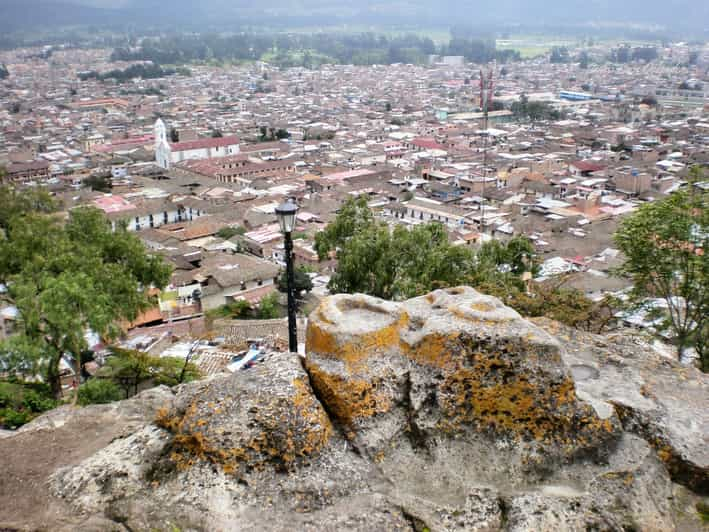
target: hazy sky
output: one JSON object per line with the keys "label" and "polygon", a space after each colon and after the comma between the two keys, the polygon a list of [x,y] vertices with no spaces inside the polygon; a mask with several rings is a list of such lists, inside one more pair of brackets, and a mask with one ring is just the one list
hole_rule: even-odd
{"label": "hazy sky", "polygon": [[[0,26],[2,26],[2,7],[15,5],[14,16],[42,18],[42,12],[28,11],[26,4],[50,5],[54,3],[118,9],[123,21],[135,22],[169,23],[178,20],[199,24],[205,21],[231,23],[247,20],[268,21],[275,16],[283,26],[297,20],[300,25],[308,18],[315,24],[396,24],[401,22],[426,27],[432,24],[479,26],[487,23],[514,24],[529,26],[553,25],[636,24],[673,30],[679,34],[684,27],[709,33],[709,0],[54,0],[0,0]],[[94,13],[92,21],[111,23],[114,14],[102,17]],[[70,20],[73,15],[65,11],[47,17],[61,16]],[[6,14],[6,23],[13,18]]]}

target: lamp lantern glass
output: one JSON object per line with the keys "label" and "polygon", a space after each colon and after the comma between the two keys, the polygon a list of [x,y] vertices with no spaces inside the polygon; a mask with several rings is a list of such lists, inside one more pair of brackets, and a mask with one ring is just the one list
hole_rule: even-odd
{"label": "lamp lantern glass", "polygon": [[278,218],[281,230],[284,233],[291,233],[295,226],[296,215],[299,207],[291,200],[289,200],[279,206],[274,210]]}

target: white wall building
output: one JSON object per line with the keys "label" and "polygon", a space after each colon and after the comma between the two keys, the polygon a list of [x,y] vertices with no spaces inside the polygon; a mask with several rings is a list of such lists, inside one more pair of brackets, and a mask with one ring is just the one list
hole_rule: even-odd
{"label": "white wall building", "polygon": [[213,138],[204,138],[192,141],[169,143],[167,135],[167,128],[162,120],[158,119],[155,124],[155,148],[156,164],[165,169],[169,169],[171,165],[185,160],[206,159],[234,155],[240,153],[240,141],[238,137],[232,136]]}

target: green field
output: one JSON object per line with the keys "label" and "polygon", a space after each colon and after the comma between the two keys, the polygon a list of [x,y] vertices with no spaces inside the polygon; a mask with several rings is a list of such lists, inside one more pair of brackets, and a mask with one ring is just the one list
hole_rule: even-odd
{"label": "green field", "polygon": [[574,47],[578,42],[571,39],[550,35],[511,35],[496,41],[496,45],[497,49],[502,50],[506,49],[519,51],[521,55],[522,59],[529,59],[549,54],[553,47],[559,46]]}
{"label": "green field", "polygon": [[420,37],[427,37],[434,41],[435,45],[446,44],[450,41],[450,31],[446,28],[418,28],[402,26],[377,26],[367,25],[339,24],[341,25],[323,26],[308,26],[287,28],[253,27],[252,30],[258,33],[282,33],[305,34],[327,33],[330,34],[352,34],[371,33],[388,37],[392,37],[408,35],[416,35]]}

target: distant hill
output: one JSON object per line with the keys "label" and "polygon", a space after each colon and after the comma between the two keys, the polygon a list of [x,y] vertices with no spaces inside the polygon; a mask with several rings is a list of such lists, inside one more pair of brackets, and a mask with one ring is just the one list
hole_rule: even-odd
{"label": "distant hill", "polygon": [[0,7],[0,29],[12,29],[51,25],[126,24],[137,26],[198,26],[203,25],[230,26],[235,29],[244,24],[259,24],[291,27],[299,25],[366,24],[472,25],[497,24],[534,26],[567,24],[576,25],[611,25],[634,24],[659,27],[677,31],[687,28],[705,31],[709,30],[709,3],[705,0],[559,0],[405,0],[362,0],[355,2],[340,0],[261,0],[256,3],[250,0],[98,0],[5,0]]}
{"label": "distant hill", "polygon": [[57,2],[50,0],[5,0],[0,5],[0,31],[29,30],[36,28],[82,25],[105,24],[116,14],[113,10],[78,5],[70,2]]}

